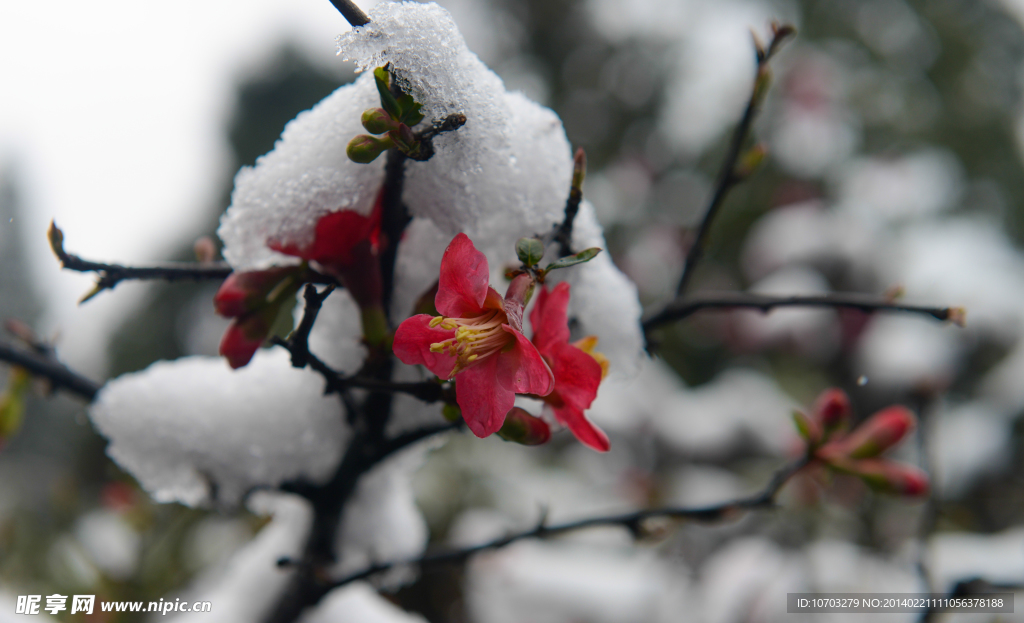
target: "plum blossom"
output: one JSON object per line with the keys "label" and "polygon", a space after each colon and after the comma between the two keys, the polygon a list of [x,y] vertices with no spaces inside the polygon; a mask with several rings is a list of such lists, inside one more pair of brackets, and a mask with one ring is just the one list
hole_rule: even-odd
{"label": "plum blossom", "polygon": [[408,319],[399,326],[394,338],[394,352],[401,361],[411,365],[422,364],[439,377],[447,379],[456,377],[456,398],[469,429],[479,437],[485,437],[500,429],[508,412],[513,406],[516,392],[546,396],[554,388],[554,376],[535,346],[522,333],[523,307],[531,280],[530,275],[521,275],[513,280],[504,299],[488,285],[490,270],[485,256],[475,248],[468,236],[459,233],[450,243],[442,259],[435,305],[441,316],[420,314]]}

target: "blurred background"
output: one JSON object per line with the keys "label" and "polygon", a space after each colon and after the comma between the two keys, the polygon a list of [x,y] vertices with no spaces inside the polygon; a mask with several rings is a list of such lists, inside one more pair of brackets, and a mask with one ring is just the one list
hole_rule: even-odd
{"label": "blurred background", "polygon": [[[415,477],[419,501],[436,543],[465,541],[532,524],[545,506],[552,521],[650,505],[715,503],[756,490],[798,449],[788,414],[832,385],[850,392],[859,419],[890,403],[908,404],[922,417],[918,436],[898,456],[929,469],[935,490],[925,503],[881,497],[839,478],[826,491],[800,480],[786,489],[782,508],[719,526],[678,525],[638,544],[619,531],[590,532],[549,544],[524,543],[457,568],[434,569],[388,598],[433,622],[782,621],[787,591],[949,591],[955,581],[976,578],[1024,586],[1024,254],[1024,172],[1020,155],[1024,133],[1024,2],[991,0],[446,0],[470,47],[507,82],[561,115],[571,144],[586,148],[590,165],[585,191],[605,225],[610,251],[651,309],[670,299],[732,128],[748,97],[754,62],[750,30],[764,34],[771,19],[795,24],[800,34],[774,61],[775,83],[753,134],[770,152],[765,168],[731,193],[690,290],[747,290],[777,294],[901,292],[906,303],[967,307],[967,329],[915,317],[815,310],[703,313],[655,334],[656,356],[636,379],[612,376],[603,385],[591,416],[612,436],[613,452],[598,456],[561,435],[540,450],[459,436],[437,451]],[[91,277],[60,272],[43,235],[51,217],[64,229],[68,249],[90,259],[126,262],[191,258],[194,240],[214,233],[238,170],[269,150],[286,122],[353,78],[352,67],[335,58],[333,36],[349,28],[326,0],[147,3],[99,0],[92,3],[3,3],[0,18],[0,318],[19,318],[57,346],[67,363],[96,380],[146,367],[155,360],[214,353],[226,323],[212,314],[213,285],[126,283],[77,308]],[[0,449],[0,622],[13,614],[12,594],[95,593],[101,600],[156,600],[221,564],[262,526],[263,519],[155,504],[106,458],[80,403],[35,386],[26,394],[24,423]]]}

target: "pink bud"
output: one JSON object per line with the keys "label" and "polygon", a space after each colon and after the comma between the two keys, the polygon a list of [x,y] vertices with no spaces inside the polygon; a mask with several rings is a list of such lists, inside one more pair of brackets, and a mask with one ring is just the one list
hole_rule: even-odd
{"label": "pink bud", "polygon": [[845,455],[853,459],[859,459],[877,456],[899,442],[909,432],[916,426],[916,419],[913,413],[904,406],[894,405],[877,412],[843,439],[837,442]]}
{"label": "pink bud", "polygon": [[834,430],[847,422],[852,411],[849,398],[843,390],[836,388],[830,388],[821,393],[815,401],[813,408],[814,419],[827,431]]}
{"label": "pink bud", "polygon": [[506,416],[504,423],[498,432],[499,436],[506,440],[524,445],[540,445],[549,441],[551,434],[549,425],[543,420],[530,414],[522,408],[513,407]]}

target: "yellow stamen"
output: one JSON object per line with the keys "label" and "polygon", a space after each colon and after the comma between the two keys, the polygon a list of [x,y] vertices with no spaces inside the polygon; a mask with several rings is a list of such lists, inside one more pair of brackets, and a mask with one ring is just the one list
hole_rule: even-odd
{"label": "yellow stamen", "polygon": [[491,355],[498,353],[508,346],[514,338],[503,330],[502,326],[508,323],[508,317],[503,310],[492,310],[479,316],[467,318],[449,318],[438,316],[431,319],[428,325],[432,328],[439,327],[446,330],[455,330],[454,336],[442,341],[430,344],[430,351],[436,353],[444,353],[457,359],[449,378]]}

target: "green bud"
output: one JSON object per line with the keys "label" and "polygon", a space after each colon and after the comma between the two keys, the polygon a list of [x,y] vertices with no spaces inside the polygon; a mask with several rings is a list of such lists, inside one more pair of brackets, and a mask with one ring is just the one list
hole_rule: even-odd
{"label": "green bud", "polygon": [[544,246],[541,241],[535,238],[524,237],[519,239],[516,244],[516,254],[525,267],[531,267],[540,262],[544,254]]}
{"label": "green bud", "polygon": [[372,108],[364,111],[361,117],[361,122],[364,128],[372,134],[383,134],[394,128],[397,124],[385,110],[381,108]]}
{"label": "green bud", "polygon": [[382,153],[394,145],[390,138],[386,136],[380,139],[367,135],[358,135],[350,141],[346,149],[346,152],[349,158],[356,163],[367,164],[373,161]]}

